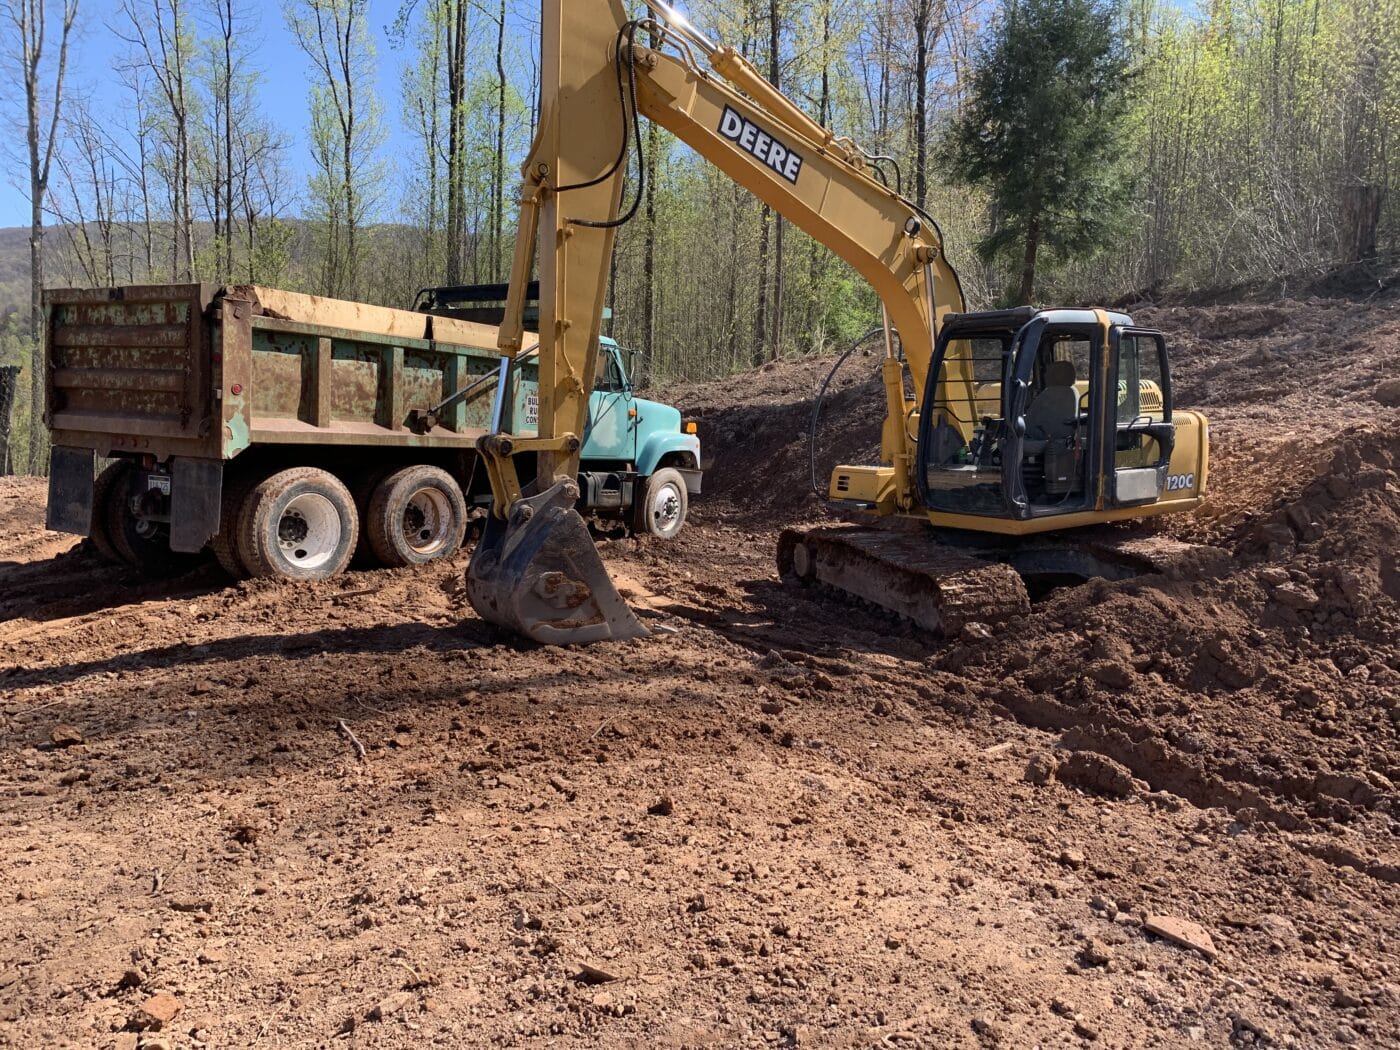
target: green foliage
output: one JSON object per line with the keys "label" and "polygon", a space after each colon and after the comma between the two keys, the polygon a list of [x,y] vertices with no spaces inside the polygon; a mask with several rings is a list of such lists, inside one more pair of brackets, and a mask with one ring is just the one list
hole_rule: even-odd
{"label": "green foliage", "polygon": [[976,57],[970,77],[971,99],[949,134],[949,168],[956,179],[986,189],[997,219],[978,242],[979,255],[988,260],[1012,257],[1025,260],[1020,295],[1031,295],[1037,249],[1043,245],[1066,261],[1095,254],[1118,222],[1130,195],[1122,155],[1129,64],[1113,8],[1102,0],[1012,0]]}
{"label": "green foliage", "polygon": [[[17,314],[9,314],[0,321],[0,366],[17,366],[21,368],[15,387],[9,436],[9,458],[11,471],[23,473],[30,462],[31,420],[31,369],[35,360],[34,345],[29,338],[27,323],[23,323]],[[0,419],[0,428],[8,421]]]}

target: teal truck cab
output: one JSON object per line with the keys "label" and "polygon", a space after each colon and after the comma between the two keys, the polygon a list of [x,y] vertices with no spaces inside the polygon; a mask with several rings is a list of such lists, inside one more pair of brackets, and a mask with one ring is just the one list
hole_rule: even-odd
{"label": "teal truck cab", "polygon": [[[579,482],[581,512],[599,518],[623,521],[638,532],[669,540],[681,530],[688,512],[689,498],[702,492],[700,446],[694,423],[685,421],[676,407],[635,396],[634,381],[640,355],[605,336],[600,339],[598,364],[581,454]],[[415,305],[420,311],[484,324],[499,325],[503,315],[507,285],[487,284],[422,290]],[[518,435],[534,435],[538,424],[538,354],[530,347],[511,366],[502,429]],[[526,314],[527,328],[534,322],[537,285],[531,284]]]}

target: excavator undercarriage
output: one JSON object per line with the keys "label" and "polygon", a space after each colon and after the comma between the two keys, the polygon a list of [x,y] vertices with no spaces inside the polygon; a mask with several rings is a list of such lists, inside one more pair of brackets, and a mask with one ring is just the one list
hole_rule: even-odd
{"label": "excavator undercarriage", "polygon": [[1118,580],[1146,574],[1176,576],[1217,570],[1226,555],[1221,549],[1155,536],[1134,536],[1119,529],[1081,529],[1073,534],[999,539],[976,533],[931,529],[923,522],[894,518],[782,531],[777,550],[778,571],[784,580],[828,588],[837,594],[854,597],[909,620],[935,635],[956,635],[970,624],[995,625],[1030,612],[1031,605],[1058,587],[1078,585],[1095,578]]}

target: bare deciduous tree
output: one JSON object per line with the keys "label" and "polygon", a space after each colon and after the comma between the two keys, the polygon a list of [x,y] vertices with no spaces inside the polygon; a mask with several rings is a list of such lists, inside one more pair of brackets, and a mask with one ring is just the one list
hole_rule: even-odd
{"label": "bare deciduous tree", "polygon": [[[2,6],[13,30],[11,55],[16,58],[23,87],[31,219],[30,238],[30,336],[33,343],[31,374],[30,437],[29,471],[42,474],[45,439],[42,411],[45,393],[42,360],[44,257],[44,210],[60,127],[69,44],[78,11],[78,0],[64,0],[57,12],[50,12],[50,0],[7,0]],[[58,14],[59,28],[56,53],[50,31],[50,14]]]}

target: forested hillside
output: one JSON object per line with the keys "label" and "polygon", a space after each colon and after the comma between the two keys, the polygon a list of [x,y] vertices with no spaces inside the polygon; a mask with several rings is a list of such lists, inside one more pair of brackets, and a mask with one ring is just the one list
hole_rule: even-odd
{"label": "forested hillside", "polygon": [[[402,306],[424,284],[504,279],[513,236],[517,166],[532,136],[539,95],[535,5],[527,0],[406,0],[389,27],[371,22],[369,0],[288,0],[279,15],[217,0],[50,0],[48,41],[37,70],[37,165],[53,143],[42,191],[47,285],[236,279]],[[1112,21],[1108,46],[1123,110],[1097,168],[1118,193],[1089,245],[1041,246],[1035,299],[1111,301],[1129,292],[1177,290],[1319,271],[1395,251],[1400,243],[1400,0],[1216,0],[1208,4],[1132,0],[1097,5]],[[990,0],[692,0],[687,13],[707,36],[735,47],[816,118],[890,163],[903,191],[938,219],[973,305],[1011,301],[1020,289],[1015,219],[958,160],[954,132],[967,121],[978,60],[1023,4]],[[867,328],[878,312],[872,296],[848,269],[654,126],[643,130],[644,202],[620,233],[610,296],[618,339],[651,349],[658,374],[691,377],[720,374],[785,354],[820,352]],[[275,126],[263,111],[257,32],[292,37],[312,74],[302,126]],[[51,126],[61,28],[117,35],[127,58],[115,69],[80,72],[102,90],[67,93]],[[24,245],[0,239],[4,302],[23,326],[29,306]],[[1050,145],[1020,158],[1027,171],[1067,163]],[[397,69],[398,94],[376,93],[373,71],[385,62]],[[8,69],[23,71],[18,37],[9,28]],[[308,149],[313,161],[309,179],[292,173]],[[26,349],[11,338],[6,353],[22,357]]]}

